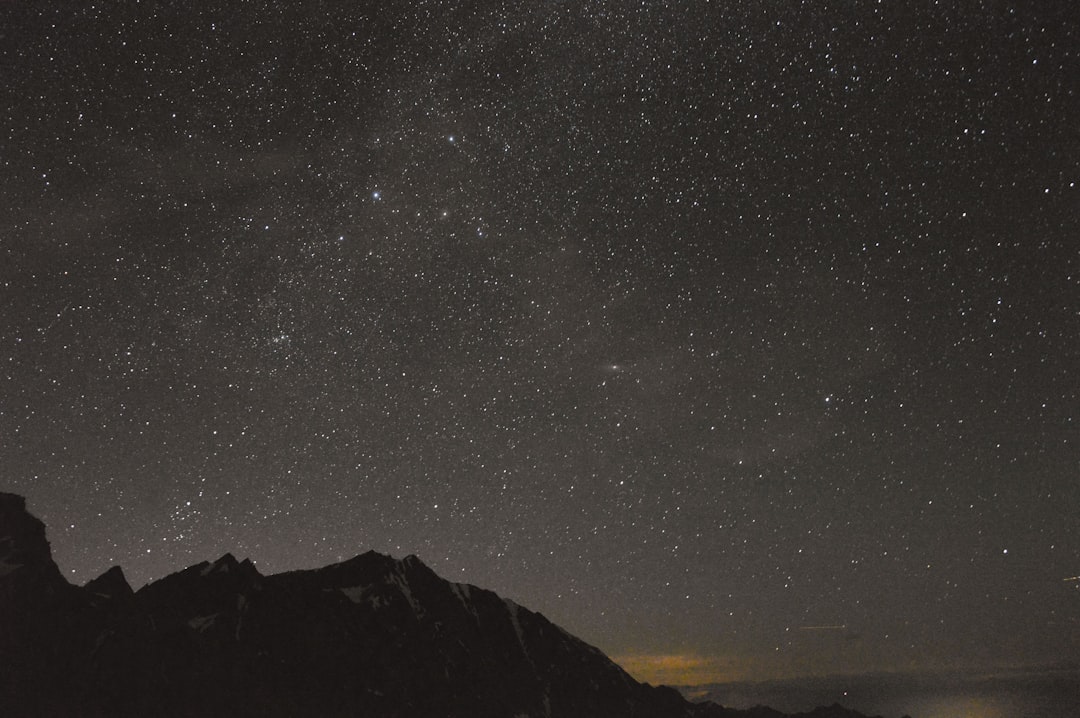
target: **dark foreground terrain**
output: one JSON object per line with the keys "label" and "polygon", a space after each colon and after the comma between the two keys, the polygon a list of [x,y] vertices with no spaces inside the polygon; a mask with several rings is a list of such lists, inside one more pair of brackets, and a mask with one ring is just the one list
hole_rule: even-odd
{"label": "dark foreground terrain", "polygon": [[[0,493],[0,667],[0,716],[415,716],[717,718],[723,717],[774,718],[784,715],[763,707],[740,712],[711,703],[689,703],[676,690],[638,683],[599,651],[570,635],[540,615],[486,590],[443,580],[412,555],[401,560],[371,552],[319,569],[262,576],[251,563],[226,554],[214,562],[200,563],[133,591],[117,566],[80,588],[67,583],[52,559],[43,524],[26,511],[23,497]],[[805,715],[817,718],[856,718],[860,715],[835,705]]]}

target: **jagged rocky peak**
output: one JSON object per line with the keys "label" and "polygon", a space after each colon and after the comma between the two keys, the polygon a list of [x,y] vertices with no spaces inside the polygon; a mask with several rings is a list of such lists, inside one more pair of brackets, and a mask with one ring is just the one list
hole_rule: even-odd
{"label": "jagged rocky peak", "polygon": [[303,580],[312,582],[324,588],[380,583],[392,576],[402,577],[410,571],[430,572],[430,569],[414,556],[400,560],[388,555],[369,550],[352,558],[317,569],[303,569],[280,574],[281,577],[290,580]]}
{"label": "jagged rocky peak", "polygon": [[104,573],[88,582],[83,588],[94,596],[110,599],[131,597],[134,593],[120,566],[116,565],[110,568]]}
{"label": "jagged rocky peak", "polygon": [[139,589],[135,594],[143,601],[157,605],[163,603],[179,605],[189,601],[203,602],[198,596],[211,595],[218,599],[259,590],[264,578],[249,560],[238,561],[231,553],[226,553],[214,561],[204,561],[150,583]]}
{"label": "jagged rocky peak", "polygon": [[8,493],[0,493],[0,581],[34,583],[45,589],[56,589],[67,585],[52,558],[44,524],[26,510],[26,501],[24,497]]}
{"label": "jagged rocky peak", "polygon": [[24,497],[8,493],[0,493],[0,561],[10,564],[15,563],[23,564],[34,559],[49,554],[49,547],[46,539],[44,524],[26,511],[26,502]]}
{"label": "jagged rocky peak", "polygon": [[240,563],[232,554],[227,552],[218,559],[213,562],[206,565],[202,570],[202,575],[208,575],[216,573],[227,573],[236,571],[240,568]]}
{"label": "jagged rocky peak", "polygon": [[243,583],[256,582],[263,577],[249,559],[237,560],[232,553],[226,553],[213,562],[200,564],[199,575],[205,577],[227,577],[231,580]]}

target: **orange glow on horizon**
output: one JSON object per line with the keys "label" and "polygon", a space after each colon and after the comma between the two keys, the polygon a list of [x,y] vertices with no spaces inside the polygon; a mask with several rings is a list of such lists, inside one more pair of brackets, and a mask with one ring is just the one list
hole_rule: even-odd
{"label": "orange glow on horizon", "polygon": [[730,658],[704,657],[692,654],[629,654],[611,657],[617,663],[635,679],[655,685],[681,685],[685,686],[734,681],[745,678],[745,671]]}

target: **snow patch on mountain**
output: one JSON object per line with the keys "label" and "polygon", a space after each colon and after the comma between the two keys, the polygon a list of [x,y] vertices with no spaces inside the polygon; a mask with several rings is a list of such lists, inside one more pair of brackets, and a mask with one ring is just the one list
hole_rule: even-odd
{"label": "snow patch on mountain", "polygon": [[0,558],[0,578],[7,575],[22,567],[23,564],[11,562],[10,563]]}
{"label": "snow patch on mountain", "polygon": [[337,589],[354,604],[358,604],[368,603],[372,609],[378,610],[384,603],[381,597],[374,595],[368,595],[370,592],[370,586],[355,586],[351,587],[344,587]]}
{"label": "snow patch on mountain", "polygon": [[205,616],[197,616],[187,621],[187,624],[193,629],[200,633],[202,633],[211,628],[221,614],[219,612]]}
{"label": "snow patch on mountain", "polygon": [[247,607],[247,597],[242,594],[237,594],[237,621],[234,633],[234,637],[236,641],[240,641],[240,633]]}
{"label": "snow patch on mountain", "polygon": [[416,600],[406,578],[399,569],[390,575],[391,583],[396,586],[407,601],[412,609],[418,615],[425,613]]}
{"label": "snow patch on mountain", "polygon": [[467,584],[455,583],[451,582],[449,585],[451,590],[461,603],[465,609],[475,617],[478,622],[480,618],[479,614],[473,601],[471,595],[471,587]]}
{"label": "snow patch on mountain", "polygon": [[525,650],[525,640],[523,631],[520,623],[518,614],[521,607],[510,599],[503,599],[504,604],[506,605],[509,616],[523,650]]}
{"label": "snow patch on mountain", "polygon": [[503,602],[507,609],[511,623],[515,631],[522,653],[530,665],[535,665],[526,644],[525,634],[521,625],[519,615],[521,607],[512,600],[503,598]]}

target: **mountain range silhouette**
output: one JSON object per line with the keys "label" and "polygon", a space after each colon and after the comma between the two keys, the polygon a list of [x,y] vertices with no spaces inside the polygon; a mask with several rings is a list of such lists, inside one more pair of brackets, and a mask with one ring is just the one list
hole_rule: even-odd
{"label": "mountain range silhouette", "polygon": [[[0,716],[322,716],[508,718],[527,717],[728,718],[780,718],[785,715],[764,707],[743,711],[686,701],[675,689],[639,683],[597,649],[572,636],[541,615],[485,589],[443,580],[413,555],[400,559],[371,552],[322,568],[263,576],[251,562],[227,554],[212,562],[199,563],[133,591],[118,566],[80,587],[67,582],[53,560],[43,524],[26,510],[24,497],[0,492]],[[798,716],[819,718],[860,718],[860,714],[835,705]]]}

